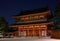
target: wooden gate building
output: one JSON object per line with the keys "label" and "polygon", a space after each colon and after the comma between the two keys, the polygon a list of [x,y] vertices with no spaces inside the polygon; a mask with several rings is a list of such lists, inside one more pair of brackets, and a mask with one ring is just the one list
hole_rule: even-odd
{"label": "wooden gate building", "polygon": [[14,18],[17,20],[16,23],[16,24],[9,26],[12,28],[14,28],[19,29],[17,31],[13,32],[13,36],[18,37],[22,37],[27,36],[25,37],[32,36],[36,36],[43,37],[48,36],[48,28],[51,28],[54,24],[54,22],[52,21],[47,20],[50,19],[51,19],[51,12],[48,7],[43,7],[45,8],[31,10],[23,11],[19,14],[21,15],[16,15],[11,17]]}

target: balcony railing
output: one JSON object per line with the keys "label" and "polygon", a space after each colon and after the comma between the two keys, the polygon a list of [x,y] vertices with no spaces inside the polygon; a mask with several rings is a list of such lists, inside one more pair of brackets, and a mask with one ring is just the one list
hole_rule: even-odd
{"label": "balcony railing", "polygon": [[42,19],[38,20],[34,20],[24,21],[19,21],[16,23],[25,23],[36,22],[43,22],[48,20],[46,19]]}

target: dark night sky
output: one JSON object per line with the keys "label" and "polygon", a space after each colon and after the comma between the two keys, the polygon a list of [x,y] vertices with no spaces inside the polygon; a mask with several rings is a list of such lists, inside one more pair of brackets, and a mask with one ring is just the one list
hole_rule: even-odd
{"label": "dark night sky", "polygon": [[54,14],[54,10],[58,2],[60,2],[59,0],[0,0],[0,16],[1,16],[5,17],[9,24],[12,24],[16,21],[12,18],[10,17],[13,15],[18,15],[22,9],[23,10],[34,9],[44,7],[42,6],[47,6],[52,10],[53,16]]}

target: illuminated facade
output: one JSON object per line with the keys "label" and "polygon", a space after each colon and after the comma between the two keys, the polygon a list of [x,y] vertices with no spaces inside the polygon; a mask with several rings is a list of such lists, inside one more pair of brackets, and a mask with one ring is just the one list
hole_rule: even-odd
{"label": "illuminated facade", "polygon": [[10,26],[10,27],[15,28],[19,29],[18,30],[14,32],[13,31],[13,36],[20,37],[22,37],[27,36],[25,37],[32,36],[36,36],[43,37],[48,36],[48,29],[50,26],[50,29],[52,25],[53,27],[54,23],[53,21],[48,21],[49,18],[51,18],[51,11],[46,7],[47,8],[37,9],[24,11],[19,15],[13,16],[11,17],[17,19],[16,24]]}

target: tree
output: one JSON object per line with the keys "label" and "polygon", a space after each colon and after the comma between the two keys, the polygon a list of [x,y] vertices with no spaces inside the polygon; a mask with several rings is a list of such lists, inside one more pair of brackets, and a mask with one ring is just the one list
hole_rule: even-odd
{"label": "tree", "polygon": [[56,29],[60,29],[60,25],[59,27],[60,23],[60,3],[58,3],[55,9],[55,18],[58,22],[57,23],[58,25],[54,28]]}
{"label": "tree", "polygon": [[0,34],[2,34],[7,31],[7,26],[8,26],[6,21],[4,17],[0,17]]}

